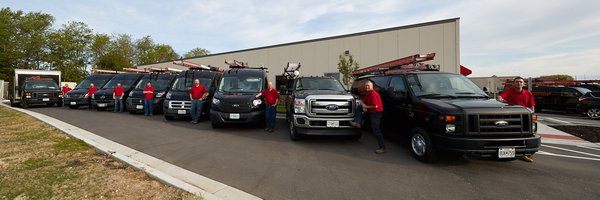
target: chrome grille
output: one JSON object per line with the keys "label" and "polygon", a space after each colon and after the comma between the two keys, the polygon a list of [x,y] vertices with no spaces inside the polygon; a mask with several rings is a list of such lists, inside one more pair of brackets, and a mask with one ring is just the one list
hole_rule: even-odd
{"label": "chrome grille", "polygon": [[169,105],[168,105],[170,109],[183,109],[187,110],[191,109],[191,101],[169,101]]}
{"label": "chrome grille", "polygon": [[314,98],[309,98],[308,107],[309,105],[308,114],[309,116],[322,117],[352,117],[354,113],[354,99],[321,99],[316,97]]}

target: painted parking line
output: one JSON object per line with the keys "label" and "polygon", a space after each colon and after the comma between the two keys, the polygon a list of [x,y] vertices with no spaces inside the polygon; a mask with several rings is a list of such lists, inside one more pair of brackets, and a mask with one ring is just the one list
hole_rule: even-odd
{"label": "painted parking line", "polygon": [[539,133],[537,134],[544,138],[562,139],[567,140],[584,140],[580,138],[575,136],[569,135],[565,135],[551,134]]}
{"label": "painted parking line", "polygon": [[557,122],[565,124],[571,124],[571,122],[567,121],[565,121],[549,117],[544,117],[544,118],[540,120],[544,121],[544,120]]}
{"label": "painted parking line", "polygon": [[[577,145],[577,147],[583,148],[587,149],[592,150],[600,151],[600,148],[589,147],[581,145]],[[599,145],[600,147],[600,144],[598,144]]]}
{"label": "painted parking line", "polygon": [[559,147],[548,145],[542,144],[541,146],[559,150],[571,152],[585,155],[596,157],[600,158],[600,155],[598,155],[590,153],[574,150],[560,147]]}
{"label": "painted parking line", "polygon": [[560,157],[571,158],[585,160],[600,161],[600,158],[591,158],[587,157],[575,156],[559,154],[551,153],[543,151],[537,151],[539,152],[535,154],[538,155],[544,155]]}

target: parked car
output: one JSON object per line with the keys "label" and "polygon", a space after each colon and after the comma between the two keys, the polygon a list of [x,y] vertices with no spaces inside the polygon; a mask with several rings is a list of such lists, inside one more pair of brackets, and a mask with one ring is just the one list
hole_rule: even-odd
{"label": "parked car", "polygon": [[143,111],[143,106],[144,96],[143,91],[147,83],[150,82],[154,88],[155,92],[155,97],[153,100],[154,113],[161,113],[164,111],[162,109],[166,94],[169,90],[176,76],[175,74],[155,73],[146,73],[143,77],[135,86],[130,92],[128,97],[125,102],[126,107],[130,114],[134,114],[140,111]]}
{"label": "parked car", "polygon": [[23,108],[27,108],[31,105],[35,104],[62,107],[63,103],[62,98],[64,98],[60,89],[61,71],[38,70],[16,69],[14,71],[14,80],[11,84],[12,86],[9,95],[11,106],[15,106],[19,105]]}
{"label": "parked car", "polygon": [[64,104],[68,105],[72,109],[76,109],[82,106],[89,106],[87,98],[88,98],[88,89],[91,82],[98,88],[103,87],[109,80],[113,78],[116,74],[94,74],[96,75],[91,75],[87,77],[79,84],[75,88],[64,95]]}
{"label": "parked car", "polygon": [[[350,122],[353,121],[357,104],[354,96],[347,91],[338,80],[332,77],[301,77],[297,76],[297,69],[300,65],[292,65],[288,64],[284,73],[285,80],[283,85],[279,86],[280,88],[281,99],[286,109],[286,116],[288,123],[289,135],[291,140],[299,140],[305,135],[325,135],[350,136],[356,140],[360,139],[362,133],[361,129],[355,128],[351,126]],[[299,66],[289,70],[290,66]]]}
{"label": "parked car", "polygon": [[92,106],[98,110],[105,110],[114,106],[113,91],[119,82],[125,90],[123,96],[123,102],[127,102],[126,101],[131,91],[144,75],[145,74],[139,73],[123,73],[115,75],[112,79],[96,92],[92,96],[92,101],[91,99]]}
{"label": "parked car", "polygon": [[225,71],[213,98],[210,113],[211,123],[213,128],[220,128],[226,124],[253,124],[259,126],[265,126],[265,120],[264,111],[266,108],[262,100],[255,98],[255,95],[267,88],[267,72],[265,67],[252,68],[243,66],[233,66]]}
{"label": "parked car", "polygon": [[584,94],[591,91],[585,88],[577,87],[570,87],[548,86],[539,86],[537,87],[532,87],[532,93],[534,97],[536,104],[535,108],[538,112],[544,109],[556,110],[560,111],[575,112],[580,97]]}
{"label": "parked car", "polygon": [[170,120],[178,118],[186,118],[191,117],[190,111],[191,107],[191,101],[189,95],[189,91],[195,79],[199,80],[201,84],[205,87],[209,95],[206,99],[201,101],[201,118],[205,119],[209,118],[210,107],[212,99],[223,73],[216,68],[203,69],[201,68],[191,68],[188,70],[178,74],[169,91],[166,95],[166,98],[163,104],[164,115],[165,119]]}
{"label": "parked car", "polygon": [[579,102],[577,105],[577,112],[583,113],[583,114],[591,119],[600,119],[600,91],[598,92],[589,92],[585,94],[579,98]]}
{"label": "parked car", "polygon": [[352,93],[359,96],[367,80],[373,82],[374,88],[381,96],[384,108],[382,126],[386,133],[409,136],[409,148],[413,156],[418,160],[425,162],[434,161],[439,150],[457,152],[470,156],[493,157],[501,159],[514,159],[526,154],[534,154],[540,149],[540,137],[536,133],[537,128],[536,117],[529,109],[516,105],[509,105],[490,98],[476,85],[463,75],[436,71],[423,71],[419,70],[409,71],[404,70],[398,72],[373,75],[359,76],[351,88]]}

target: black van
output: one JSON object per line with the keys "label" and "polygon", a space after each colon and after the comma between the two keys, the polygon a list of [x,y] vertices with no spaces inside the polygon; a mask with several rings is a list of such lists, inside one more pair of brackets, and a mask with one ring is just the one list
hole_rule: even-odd
{"label": "black van", "polygon": [[150,82],[155,90],[155,97],[153,101],[154,113],[162,113],[162,106],[165,99],[166,94],[169,90],[176,76],[175,74],[155,73],[149,73],[144,75],[142,79],[136,85],[130,93],[129,96],[125,102],[127,110],[133,115],[139,111],[143,111],[143,104],[144,96],[143,91],[147,83]]}
{"label": "black van", "polygon": [[216,68],[205,69],[197,68],[190,68],[189,70],[179,73],[172,84],[170,89],[163,104],[164,117],[168,120],[172,120],[176,118],[185,117],[191,117],[190,111],[191,107],[191,101],[189,95],[189,91],[195,79],[199,79],[200,83],[205,87],[209,95],[206,99],[201,101],[202,107],[201,118],[208,118],[208,115],[210,107],[211,99],[222,76],[222,73]]}
{"label": "black van", "polygon": [[123,96],[123,102],[126,102],[127,98],[128,98],[129,94],[135,85],[140,81],[144,74],[140,73],[123,73],[116,75],[108,82],[101,88],[95,93],[92,96],[92,101],[91,99],[92,106],[99,110],[106,110],[106,109],[114,106],[113,91],[119,82],[125,90]]}
{"label": "black van", "polygon": [[88,88],[92,82],[95,86],[95,87],[100,88],[104,86],[109,80],[113,78],[116,74],[94,74],[96,75],[91,75],[87,77],[79,84],[72,90],[67,93],[64,97],[64,104],[68,105],[72,109],[76,109],[82,106],[89,106],[87,101],[88,95]]}
{"label": "black van", "polygon": [[268,81],[266,68],[261,67],[257,68],[241,67],[232,67],[224,72],[218,88],[212,100],[210,115],[213,128],[221,128],[225,123],[249,124],[253,124],[264,127],[265,123],[264,114],[265,106],[262,100],[255,98],[255,95],[267,88]]}
{"label": "black van", "polygon": [[593,92],[600,92],[600,84],[581,84],[574,87],[579,87],[588,89],[592,91]]}
{"label": "black van", "polygon": [[579,98],[583,95],[591,91],[585,88],[577,87],[571,87],[549,86],[538,86],[536,87],[532,87],[531,91],[534,97],[536,105],[535,106],[536,111],[540,111],[544,109],[572,112],[576,112],[576,107],[579,102]]}

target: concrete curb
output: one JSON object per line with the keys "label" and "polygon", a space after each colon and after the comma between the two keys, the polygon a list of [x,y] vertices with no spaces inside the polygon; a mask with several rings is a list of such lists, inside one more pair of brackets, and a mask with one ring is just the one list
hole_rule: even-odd
{"label": "concrete curb", "polygon": [[600,145],[597,143],[593,143],[572,135],[551,127],[542,123],[538,123],[538,129],[537,134],[542,137],[542,144],[556,144],[576,146],[582,146],[587,147],[600,148]]}
{"label": "concrete curb", "polygon": [[135,168],[143,171],[152,177],[172,186],[203,197],[204,199],[213,200],[221,199],[225,200],[236,199],[249,200],[260,199],[260,198],[240,190],[195,173],[133,149],[94,134],[90,132],[45,115],[24,109],[11,107],[3,103],[0,103],[4,106],[29,115],[58,129],[70,136],[81,140],[100,151],[130,165]]}

